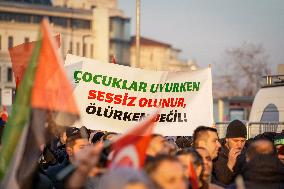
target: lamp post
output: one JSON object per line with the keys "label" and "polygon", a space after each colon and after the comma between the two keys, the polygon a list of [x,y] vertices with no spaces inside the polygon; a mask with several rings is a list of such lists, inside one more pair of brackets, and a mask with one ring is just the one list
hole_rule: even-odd
{"label": "lamp post", "polygon": [[85,38],[93,36],[89,34],[86,34],[82,36],[82,54],[84,58],[86,55],[86,49]]}
{"label": "lamp post", "polygon": [[136,63],[135,61],[136,67],[138,67],[140,66],[140,0],[136,0]]}

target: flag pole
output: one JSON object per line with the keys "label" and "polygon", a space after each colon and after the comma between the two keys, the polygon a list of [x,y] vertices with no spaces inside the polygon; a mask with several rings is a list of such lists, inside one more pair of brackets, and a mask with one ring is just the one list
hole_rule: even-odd
{"label": "flag pole", "polygon": [[140,67],[140,0],[136,0],[136,61],[135,63],[136,67]]}

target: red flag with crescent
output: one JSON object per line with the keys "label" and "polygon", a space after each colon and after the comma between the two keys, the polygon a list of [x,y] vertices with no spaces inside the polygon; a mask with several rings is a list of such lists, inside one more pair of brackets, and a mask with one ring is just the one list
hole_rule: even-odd
{"label": "red flag with crescent", "polygon": [[143,121],[139,123],[136,127],[116,140],[112,145],[112,153],[113,151],[112,159],[110,163],[110,167],[112,168],[125,166],[134,168],[139,169],[143,167],[146,156],[146,151],[151,139],[151,134],[152,134],[156,118],[158,114],[158,111],[153,114],[152,114],[147,118]]}

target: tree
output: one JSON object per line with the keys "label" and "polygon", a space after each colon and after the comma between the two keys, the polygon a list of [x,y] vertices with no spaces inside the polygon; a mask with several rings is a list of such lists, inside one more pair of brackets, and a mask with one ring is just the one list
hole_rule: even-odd
{"label": "tree", "polygon": [[257,45],[250,43],[244,43],[239,47],[234,48],[230,49],[227,49],[224,54],[224,60],[221,64],[217,64],[217,68],[215,78],[216,79],[213,85],[214,87],[214,95],[219,96],[254,96],[260,87],[261,85],[261,77],[270,73],[268,61],[268,57],[263,46],[259,44]]}

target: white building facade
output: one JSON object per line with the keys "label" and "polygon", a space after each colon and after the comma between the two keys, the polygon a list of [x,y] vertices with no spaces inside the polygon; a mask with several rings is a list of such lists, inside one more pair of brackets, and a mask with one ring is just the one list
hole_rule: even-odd
{"label": "white building facade", "polygon": [[[16,46],[25,42],[33,41],[37,40],[38,31],[40,22],[44,17],[48,18],[51,24],[54,35],[60,34],[61,38],[61,46],[60,51],[63,58],[69,53],[80,56],[89,57],[104,62],[109,62],[113,54],[115,56],[118,64],[130,65],[130,44],[131,40],[130,35],[130,19],[124,16],[123,12],[118,8],[116,0],[110,0],[106,1],[100,0],[79,0],[81,1],[55,0],[52,2],[48,0],[35,1],[27,0],[20,0],[10,1],[0,0],[0,96],[3,90],[11,89],[15,94],[15,84],[8,48]],[[0,97],[0,105],[6,104],[1,99]]]}

